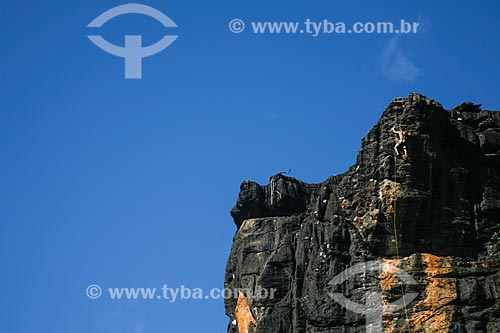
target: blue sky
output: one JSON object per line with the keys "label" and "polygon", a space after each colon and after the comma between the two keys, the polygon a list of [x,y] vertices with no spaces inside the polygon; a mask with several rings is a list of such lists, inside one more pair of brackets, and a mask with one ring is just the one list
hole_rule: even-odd
{"label": "blue sky", "polygon": [[[225,332],[227,321],[221,300],[188,300],[174,302],[90,300],[84,290],[92,282],[106,287],[159,287],[163,284],[205,288],[222,287],[225,266],[235,229],[228,212],[235,202],[241,181],[248,178],[265,184],[271,174],[291,168],[293,176],[308,182],[320,182],[332,174],[344,172],[353,162],[361,139],[391,99],[415,91],[429,96],[449,108],[469,99],[489,109],[500,109],[499,1],[239,1],[144,1],[176,21],[178,40],[164,51],[143,61],[143,80],[125,80],[123,60],[100,50],[87,39],[87,24],[104,11],[127,1],[31,1],[2,3],[0,26],[3,36],[0,57],[0,145],[2,160],[0,167],[0,261],[2,265],[0,311],[3,332],[104,332],[108,333],[185,332]],[[255,35],[247,30],[237,35],[228,30],[228,22],[235,18],[251,21],[302,21],[306,19],[340,21],[419,21],[422,27],[418,34],[395,37],[391,35]],[[122,44],[125,33],[143,35],[145,45],[154,43],[166,33],[160,23],[140,15],[124,15],[109,22],[98,32],[114,44]]]}

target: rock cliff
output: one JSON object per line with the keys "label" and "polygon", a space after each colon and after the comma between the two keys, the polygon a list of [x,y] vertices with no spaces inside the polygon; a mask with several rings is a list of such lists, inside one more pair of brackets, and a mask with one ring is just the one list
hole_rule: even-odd
{"label": "rock cliff", "polygon": [[[500,332],[500,265],[488,256],[488,244],[500,221],[500,112],[482,110],[478,104],[464,103],[451,110],[445,110],[438,102],[413,92],[407,98],[395,98],[383,112],[379,121],[363,139],[355,164],[344,174],[332,176],[321,184],[308,184],[282,174],[273,175],[266,187],[247,180],[241,184],[239,197],[231,214],[238,228],[226,268],[225,287],[241,291],[238,298],[229,298],[225,300],[226,314],[230,317],[228,333],[350,333],[371,331],[366,325],[366,314],[350,311],[333,299],[330,294],[337,291],[355,303],[365,304],[367,295],[383,294],[382,304],[374,304],[372,308],[383,307],[383,332]],[[332,284],[332,278],[355,264],[375,260],[409,273],[416,283],[406,286],[397,275],[385,270],[365,272],[351,276],[339,285]],[[393,126],[407,131],[408,161],[398,158],[393,149],[396,137],[392,130]],[[388,311],[385,307],[409,292],[418,294],[414,300],[395,310]],[[274,297],[255,297],[255,292],[272,289]]]}

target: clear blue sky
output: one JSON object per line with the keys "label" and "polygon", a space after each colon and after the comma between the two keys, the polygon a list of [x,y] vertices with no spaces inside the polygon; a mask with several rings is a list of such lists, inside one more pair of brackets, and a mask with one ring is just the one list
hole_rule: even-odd
{"label": "clear blue sky", "polygon": [[[225,1],[144,1],[176,21],[178,40],[165,51],[143,61],[143,80],[124,80],[123,60],[99,50],[87,38],[87,24],[104,11],[127,1],[28,0],[3,2],[0,12],[1,43],[0,122],[0,250],[1,276],[0,319],[2,332],[88,333],[225,332],[227,321],[221,300],[176,302],[89,300],[84,289],[93,282],[105,287],[159,287],[163,284],[209,288],[222,287],[225,266],[235,229],[228,212],[235,202],[241,181],[248,178],[265,184],[271,174],[291,168],[293,176],[308,182],[321,182],[333,173],[340,173],[353,163],[360,141],[392,98],[416,91],[435,99],[450,108],[466,100],[482,103],[486,109],[500,109],[500,28],[500,3],[496,1]],[[228,31],[228,22],[235,17],[248,21],[282,20],[381,21],[420,21],[421,32],[412,36],[370,35],[326,35],[315,38],[305,35],[255,35],[247,31],[237,35]],[[166,33],[161,24],[142,15],[126,15],[108,22],[99,32],[113,43],[120,44],[125,34],[142,34],[147,45],[155,42]]]}

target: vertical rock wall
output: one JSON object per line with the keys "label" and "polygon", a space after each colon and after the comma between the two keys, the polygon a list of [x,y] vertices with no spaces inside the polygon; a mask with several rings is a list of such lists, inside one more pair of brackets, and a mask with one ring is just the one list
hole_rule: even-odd
{"label": "vertical rock wall", "polygon": [[[355,263],[380,259],[411,274],[419,284],[404,289],[396,277],[384,273],[379,276],[355,276],[344,283],[339,291],[353,301],[362,304],[368,292],[381,291],[387,304],[409,290],[418,292],[417,299],[399,311],[384,315],[384,331],[392,332],[500,332],[500,269],[495,262],[485,261],[488,243],[500,220],[500,112],[484,111],[477,104],[465,103],[452,110],[444,110],[439,103],[418,94],[411,94],[405,98],[394,99],[383,112],[380,119],[363,140],[355,164],[344,174],[331,177],[321,184],[307,184],[281,174],[271,177],[269,185],[264,186],[248,181],[242,182],[239,198],[231,213],[238,228],[227,264],[225,288],[252,291],[264,288],[275,290],[274,298],[258,298],[243,294],[244,299],[226,299],[225,307],[230,320],[228,332],[285,333],[346,333],[366,331],[364,316],[347,310],[330,297],[332,278]],[[402,126],[410,135],[408,141],[409,162],[396,158],[394,153],[395,135],[390,130]]]}

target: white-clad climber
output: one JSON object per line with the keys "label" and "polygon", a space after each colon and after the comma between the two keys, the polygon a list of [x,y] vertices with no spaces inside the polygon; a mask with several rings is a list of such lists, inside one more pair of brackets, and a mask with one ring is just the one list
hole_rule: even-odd
{"label": "white-clad climber", "polygon": [[395,153],[396,151],[396,156],[400,156],[400,154],[405,161],[408,158],[406,141],[407,135],[407,134],[403,129],[397,130],[394,127],[391,129],[393,133],[398,134],[398,140],[394,147]]}

